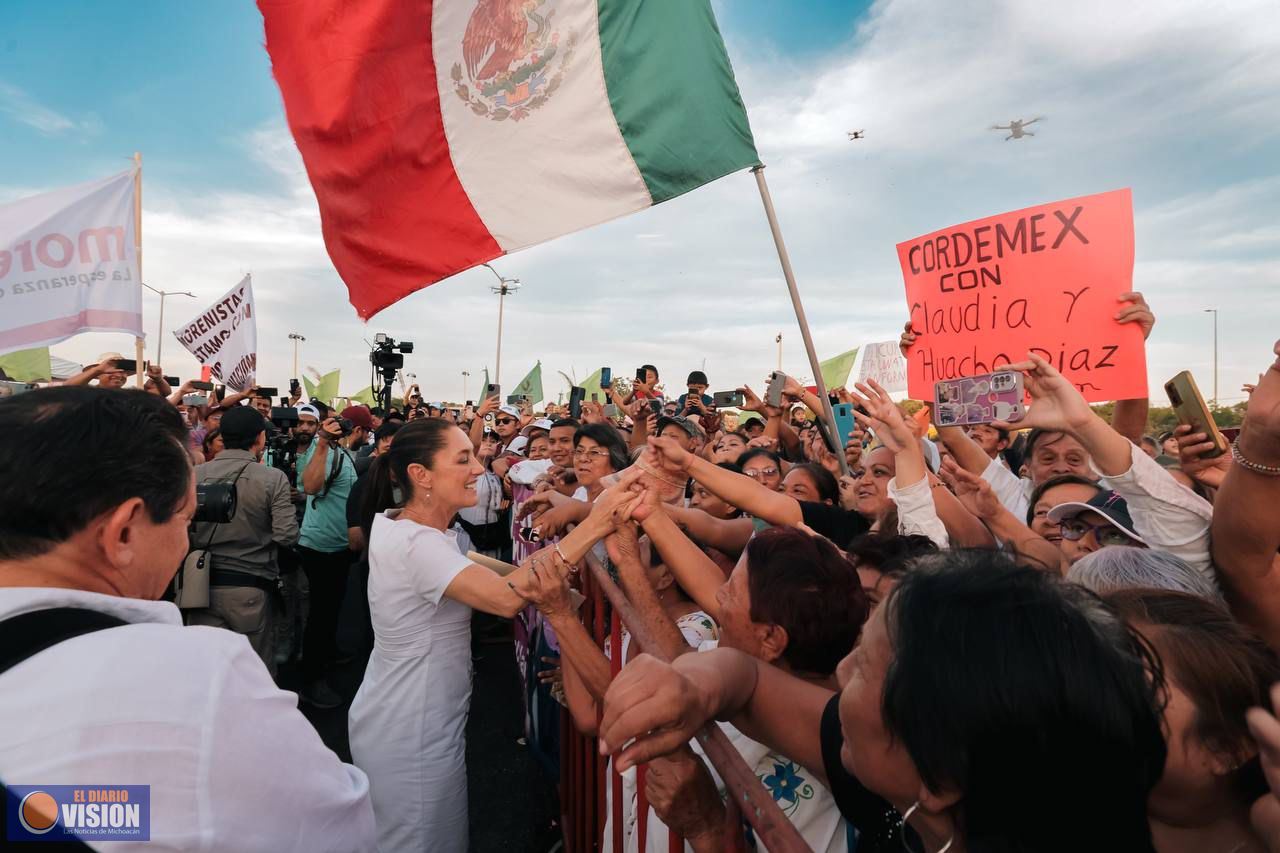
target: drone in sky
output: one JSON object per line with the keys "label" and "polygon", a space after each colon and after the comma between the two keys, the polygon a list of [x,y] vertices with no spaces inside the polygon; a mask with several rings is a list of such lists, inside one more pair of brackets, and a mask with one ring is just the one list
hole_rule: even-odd
{"label": "drone in sky", "polygon": [[865,139],[865,129],[862,130],[850,131],[847,134],[850,141]]}
{"label": "drone in sky", "polygon": [[1037,122],[1044,120],[1044,116],[1039,116],[1028,121],[1020,120],[1011,120],[1008,125],[994,125],[989,128],[991,130],[1005,130],[1010,131],[1010,135],[1005,138],[1005,141],[1020,139],[1024,137],[1034,137],[1035,133],[1025,130],[1026,127]]}

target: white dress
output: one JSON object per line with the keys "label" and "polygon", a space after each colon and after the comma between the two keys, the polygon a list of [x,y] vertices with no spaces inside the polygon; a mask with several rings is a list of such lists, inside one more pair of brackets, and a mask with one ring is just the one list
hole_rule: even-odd
{"label": "white dress", "polygon": [[468,847],[468,817],[464,735],[472,684],[470,644],[471,607],[443,595],[446,587],[471,562],[459,552],[456,531],[443,532],[408,520],[396,521],[394,511],[375,517],[370,535],[368,596],[376,642],[363,681],[349,711],[349,734],[353,763],[368,774],[380,852],[397,853],[404,851],[466,851]]}

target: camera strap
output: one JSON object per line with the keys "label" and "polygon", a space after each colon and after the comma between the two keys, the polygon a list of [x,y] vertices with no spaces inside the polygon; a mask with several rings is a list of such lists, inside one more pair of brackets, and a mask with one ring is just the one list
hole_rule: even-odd
{"label": "camera strap", "polygon": [[332,485],[342,468],[343,457],[350,461],[354,470],[354,461],[350,459],[349,451],[335,443],[332,448],[336,451],[329,461],[329,470],[321,491],[312,497],[312,506],[314,507],[317,501],[327,496]]}

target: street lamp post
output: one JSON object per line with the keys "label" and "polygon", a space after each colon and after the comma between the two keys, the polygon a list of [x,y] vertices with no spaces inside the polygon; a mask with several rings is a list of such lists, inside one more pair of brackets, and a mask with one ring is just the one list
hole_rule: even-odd
{"label": "street lamp post", "polygon": [[1213,327],[1214,331],[1213,338],[1213,407],[1217,409],[1218,403],[1218,309],[1214,308],[1206,308],[1204,311],[1213,315]]}
{"label": "street lamp post", "polygon": [[293,378],[298,378],[298,346],[300,342],[305,342],[306,338],[300,334],[294,333],[289,333],[288,337],[293,343]]}
{"label": "street lamp post", "polygon": [[156,355],[155,360],[156,364],[161,364],[161,356],[163,339],[164,313],[165,300],[168,295],[182,295],[196,299],[195,294],[184,291],[168,291],[160,290],[143,283],[143,286],[160,296],[160,304]]}
{"label": "street lamp post", "polygon": [[463,370],[461,374],[463,378],[464,388],[464,392],[463,399],[466,400],[467,398],[467,384],[469,376],[471,375],[469,371]]}
{"label": "street lamp post", "polygon": [[500,299],[498,324],[497,347],[494,380],[494,384],[500,384],[500,373],[504,302],[506,295],[516,293],[521,286],[520,279],[509,279],[504,277],[488,264],[484,264],[499,280],[499,284],[490,286],[491,291],[499,295]]}

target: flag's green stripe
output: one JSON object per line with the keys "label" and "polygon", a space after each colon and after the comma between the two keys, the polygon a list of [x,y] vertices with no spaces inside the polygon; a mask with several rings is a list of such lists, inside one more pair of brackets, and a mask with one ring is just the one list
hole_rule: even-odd
{"label": "flag's green stripe", "polygon": [[606,84],[611,105],[626,143],[656,204],[730,173],[759,163],[745,110],[709,0],[598,0],[600,36]]}

